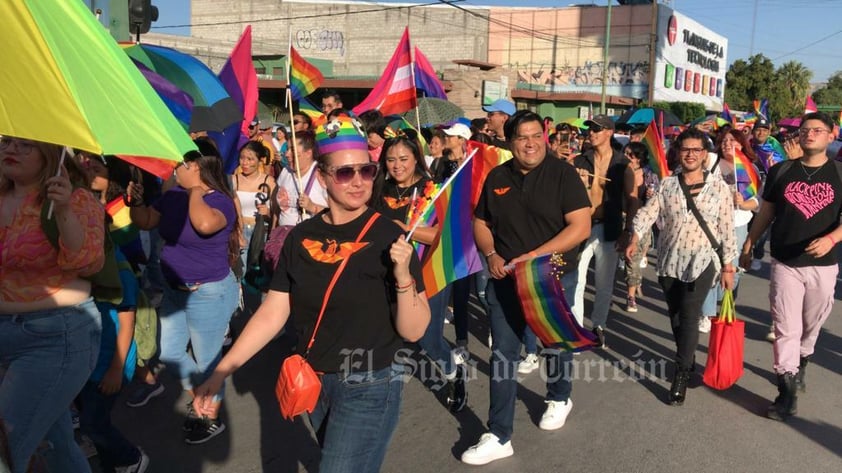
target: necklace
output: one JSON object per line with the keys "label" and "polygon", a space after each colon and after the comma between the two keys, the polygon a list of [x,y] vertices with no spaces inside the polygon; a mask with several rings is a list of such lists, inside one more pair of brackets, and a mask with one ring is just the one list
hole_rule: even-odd
{"label": "necklace", "polygon": [[814,171],[810,172],[807,171],[807,167],[803,164],[803,162],[799,160],[799,165],[800,163],[801,167],[807,178],[807,181],[811,181],[812,177],[817,173],[823,168],[827,161],[815,169]]}
{"label": "necklace", "polygon": [[415,187],[415,184],[419,181],[415,180],[417,181],[412,182],[409,186],[403,189],[403,191],[399,190],[402,188],[396,183],[395,184],[396,192],[398,195],[398,200],[401,200],[406,194],[408,192]]}

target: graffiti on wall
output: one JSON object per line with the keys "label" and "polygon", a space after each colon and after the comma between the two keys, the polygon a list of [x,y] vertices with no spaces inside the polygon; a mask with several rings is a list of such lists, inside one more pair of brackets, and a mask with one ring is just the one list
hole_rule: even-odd
{"label": "graffiti on wall", "polygon": [[[539,70],[535,72],[528,70],[518,70],[518,80],[532,84],[545,85],[597,85],[602,84],[604,61],[586,61],[582,66],[566,66],[553,70]],[[606,71],[606,85],[624,85],[647,84],[649,75],[649,61],[628,62],[616,61],[609,61]]]}
{"label": "graffiti on wall", "polygon": [[332,30],[308,29],[310,30],[299,30],[295,32],[294,39],[294,44],[296,49],[301,51],[306,50],[323,52],[328,51],[333,51],[338,52],[339,56],[344,56],[345,52],[344,36],[343,32]]}

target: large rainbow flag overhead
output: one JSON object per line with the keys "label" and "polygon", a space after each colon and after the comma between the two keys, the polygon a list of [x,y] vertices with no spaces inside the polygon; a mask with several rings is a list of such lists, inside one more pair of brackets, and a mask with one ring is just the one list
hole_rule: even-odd
{"label": "large rainbow flag overhead", "polygon": [[472,232],[473,207],[470,200],[473,170],[472,161],[475,155],[470,154],[450,179],[444,183],[433,204],[439,227],[439,236],[426,253],[426,257],[422,266],[422,273],[426,294],[429,298],[443,289],[450,283],[482,270],[482,266]]}
{"label": "large rainbow flag overhead", "polygon": [[578,324],[567,301],[560,280],[562,263],[560,254],[547,254],[514,264],[512,273],[526,322],[546,348],[555,348],[572,352],[584,351],[596,347],[596,339],[593,334]]}
{"label": "large rainbow flag overhead", "polygon": [[662,180],[671,173],[668,167],[665,150],[663,144],[663,138],[654,120],[647,127],[643,137],[642,142],[648,148],[651,158],[649,162],[651,168],[658,176]]}
{"label": "large rainbow flag overhead", "polygon": [[289,64],[289,80],[288,82],[293,100],[299,100],[311,94],[325,81],[321,71],[307,61],[290,45]]}
{"label": "large rainbow flag overhead", "polygon": [[757,196],[760,185],[760,179],[755,167],[744,153],[740,150],[735,150],[734,164],[737,189],[745,200]]}

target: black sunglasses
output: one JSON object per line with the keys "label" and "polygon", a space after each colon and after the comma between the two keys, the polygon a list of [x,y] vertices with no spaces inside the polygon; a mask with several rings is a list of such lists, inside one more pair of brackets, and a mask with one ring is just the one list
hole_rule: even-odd
{"label": "black sunglasses", "polygon": [[606,128],[596,125],[591,125],[586,131],[586,133],[598,133],[604,130]]}
{"label": "black sunglasses", "polygon": [[368,182],[373,181],[378,171],[378,164],[372,162],[360,165],[348,165],[329,168],[326,172],[339,184],[346,184],[352,181],[357,172],[363,180]]}

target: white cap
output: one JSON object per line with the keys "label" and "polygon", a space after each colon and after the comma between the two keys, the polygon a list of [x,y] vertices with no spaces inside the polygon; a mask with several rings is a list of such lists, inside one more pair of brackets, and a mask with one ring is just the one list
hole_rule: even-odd
{"label": "white cap", "polygon": [[457,123],[446,129],[445,128],[444,133],[450,136],[458,136],[468,140],[471,138],[471,132],[469,127],[461,123]]}

